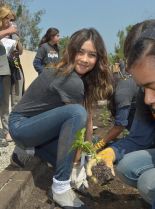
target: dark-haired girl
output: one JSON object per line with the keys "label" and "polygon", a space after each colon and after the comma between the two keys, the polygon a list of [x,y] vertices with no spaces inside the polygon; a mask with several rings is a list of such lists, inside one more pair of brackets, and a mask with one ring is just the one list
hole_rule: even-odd
{"label": "dark-haired girl", "polygon": [[[12,112],[10,116],[9,125],[11,135],[14,140],[19,146],[27,148],[31,147],[35,147],[35,153],[40,156],[41,156],[47,161],[53,164],[53,157],[56,152],[55,161],[56,167],[52,186],[53,200],[65,209],[86,209],[85,205],[77,196],[71,188],[70,179],[71,171],[72,171],[75,152],[70,150],[74,140],[76,132],[82,128],[87,127],[86,138],[87,139],[91,138],[92,128],[92,107],[98,100],[107,99],[112,94],[111,76],[109,71],[108,64],[107,54],[104,43],[101,36],[98,31],[92,28],[88,29],[84,28],[74,33],[71,37],[62,59],[54,69],[45,69],[31,85],[25,93],[22,99]],[[11,160],[17,159],[22,161],[22,155],[15,149]]]}
{"label": "dark-haired girl", "polygon": [[53,63],[53,64],[58,62],[59,60],[59,49],[58,45],[59,41],[59,30],[56,28],[49,28],[46,33],[41,40],[39,44],[39,47],[36,55],[34,59],[33,64],[35,69],[38,73],[39,74],[43,71],[44,67],[48,67],[49,65]]}

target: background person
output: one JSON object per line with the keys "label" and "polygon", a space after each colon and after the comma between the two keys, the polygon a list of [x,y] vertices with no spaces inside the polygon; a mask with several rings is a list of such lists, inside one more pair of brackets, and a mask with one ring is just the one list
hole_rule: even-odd
{"label": "background person", "polygon": [[58,45],[60,37],[59,36],[59,30],[56,28],[49,28],[46,33],[41,40],[39,44],[39,48],[38,49],[35,57],[33,63],[33,65],[35,69],[38,73],[39,74],[43,71],[44,67],[47,67],[58,62],[59,60],[59,47]]}
{"label": "background person", "polygon": [[[24,74],[20,59],[20,55],[23,53],[23,49],[22,44],[21,44],[19,35],[16,33],[12,34],[7,37],[9,38],[16,41],[16,45],[11,52],[8,57],[11,73],[11,107],[13,108],[19,101],[21,99],[24,92],[24,85],[25,81]],[[16,18],[16,16],[13,12],[10,14],[11,18],[10,25],[12,25],[15,27],[17,27],[15,22]]]}
{"label": "background person", "polygon": [[[11,74],[8,61],[6,54],[6,50],[2,42],[0,40],[0,64],[1,62],[0,69],[0,86],[1,90],[0,109],[0,114],[2,126],[3,133],[1,135],[5,135],[3,137],[1,136],[0,141],[0,146],[7,146],[7,139],[9,142],[10,138],[10,137],[8,129],[8,125],[9,105],[9,98],[11,87],[11,78],[10,76]],[[10,13],[12,12],[8,6],[5,5],[0,7],[0,39],[4,38],[5,36],[13,34],[17,32],[17,31],[16,27],[10,25]]]}

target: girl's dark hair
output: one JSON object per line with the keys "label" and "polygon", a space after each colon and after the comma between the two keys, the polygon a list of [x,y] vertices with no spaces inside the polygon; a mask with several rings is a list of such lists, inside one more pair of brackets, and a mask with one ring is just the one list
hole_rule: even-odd
{"label": "girl's dark hair", "polygon": [[131,48],[128,54],[128,60],[127,58],[128,65],[128,69],[138,60],[143,56],[148,56],[152,55],[155,56],[155,19],[153,22],[153,19],[150,25],[150,23],[145,26],[147,26],[145,30],[142,31],[139,37],[136,41],[135,43]]}
{"label": "girl's dark hair", "polygon": [[46,33],[42,38],[39,44],[39,48],[43,43],[46,43],[50,41],[51,39],[51,37],[53,37],[59,33],[59,30],[56,28],[49,28],[46,32]]}
{"label": "girl's dark hair", "polygon": [[130,69],[132,65],[136,63],[136,61],[137,61],[143,56],[155,56],[155,40],[148,38],[142,38],[138,40],[130,52],[128,59],[128,69]]}
{"label": "girl's dark hair", "polygon": [[[138,39],[142,36],[142,33],[150,28],[155,28],[155,20],[153,19],[149,20],[146,20],[142,22],[136,24],[132,26],[132,27],[128,33],[124,43],[124,55],[127,61],[127,70],[131,66],[133,62],[139,58],[143,52],[143,50],[147,48],[148,42],[149,41],[142,42],[144,41]],[[115,94],[115,92],[114,92],[108,101],[108,108],[110,111],[112,116],[115,117],[116,113]],[[118,82],[118,80],[114,74],[114,90],[115,91]]]}
{"label": "girl's dark hair", "polygon": [[74,70],[74,66],[75,58],[76,55],[80,50],[85,41],[91,40],[93,43],[97,53],[97,61],[95,66],[94,69],[83,76],[83,79],[85,87],[85,102],[87,107],[91,107],[93,103],[98,102],[96,101],[106,99],[111,95],[112,91],[112,87],[111,74],[109,69],[108,62],[107,54],[104,42],[101,36],[97,30],[93,28],[89,28],[89,29],[84,28],[75,32],[70,38],[68,45],[60,62],[57,66],[56,68],[58,69],[63,68],[62,73],[68,74]]}
{"label": "girl's dark hair", "polygon": [[133,52],[133,48],[136,43],[140,38],[142,34],[143,33],[149,29],[151,29],[155,28],[155,19],[149,19],[151,20],[146,20],[142,22],[136,24],[132,26],[132,27],[128,33],[124,44],[124,55],[127,61],[128,67],[129,65],[129,58],[131,61],[131,55],[132,57],[131,49]]}

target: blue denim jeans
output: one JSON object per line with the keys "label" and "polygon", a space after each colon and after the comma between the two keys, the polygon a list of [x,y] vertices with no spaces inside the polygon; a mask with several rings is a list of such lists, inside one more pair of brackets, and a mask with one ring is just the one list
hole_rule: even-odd
{"label": "blue denim jeans", "polygon": [[[31,117],[25,117],[18,113],[11,113],[9,120],[9,130],[11,135],[14,140],[19,146],[28,147],[37,147],[37,155],[44,156],[45,160],[49,161],[56,155],[57,160],[56,161],[56,165],[55,178],[60,181],[64,181],[69,179],[72,168],[75,151],[71,151],[71,147],[75,137],[75,133],[86,125],[87,115],[85,108],[80,105],[76,104],[68,104],[70,105],[65,105],[61,107],[56,108]],[[45,151],[48,150],[48,152]]]}
{"label": "blue denim jeans", "polygon": [[119,163],[116,170],[118,175],[125,183],[129,185],[137,188],[140,194],[146,201],[152,205],[152,209],[155,209],[154,205],[155,201],[155,149],[147,149],[149,150],[144,150],[132,152],[125,155],[124,157]]}

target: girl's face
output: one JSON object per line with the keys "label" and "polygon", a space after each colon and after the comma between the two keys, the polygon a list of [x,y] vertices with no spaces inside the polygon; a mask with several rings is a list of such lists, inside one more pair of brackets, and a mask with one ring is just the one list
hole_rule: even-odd
{"label": "girl's face", "polygon": [[86,41],[85,41],[81,47],[80,51],[78,52],[77,53],[75,57],[75,70],[78,74],[82,76],[83,75],[90,71],[94,68],[97,61],[97,54],[96,49],[92,41],[90,40]]}
{"label": "girl's face", "polygon": [[60,35],[59,34],[55,34],[57,35],[51,37],[51,40],[52,44],[58,44],[60,39]]}
{"label": "girl's face", "polygon": [[137,83],[138,84],[144,89],[145,95],[145,103],[150,106],[151,106],[152,109],[155,110],[155,57],[153,56],[142,57],[136,64],[134,64],[132,68],[131,66],[130,72]]}
{"label": "girl's face", "polygon": [[3,29],[7,29],[10,25],[11,16],[9,15],[6,16],[6,17],[2,19],[2,27]]}

